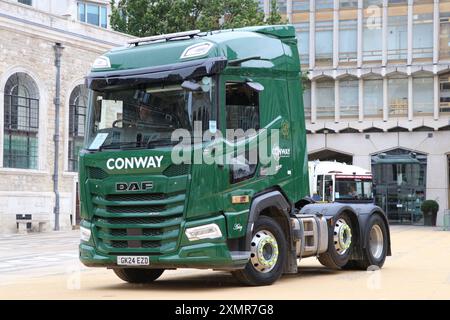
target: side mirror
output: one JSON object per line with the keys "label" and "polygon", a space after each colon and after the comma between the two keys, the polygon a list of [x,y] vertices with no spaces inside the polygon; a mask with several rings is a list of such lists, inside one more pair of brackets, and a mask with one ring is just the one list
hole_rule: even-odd
{"label": "side mirror", "polygon": [[252,89],[258,92],[260,92],[264,90],[264,86],[262,84],[255,82],[246,82],[246,85],[250,87]]}
{"label": "side mirror", "polygon": [[202,86],[199,84],[192,81],[185,80],[181,85],[182,88],[189,91],[198,91],[202,90]]}

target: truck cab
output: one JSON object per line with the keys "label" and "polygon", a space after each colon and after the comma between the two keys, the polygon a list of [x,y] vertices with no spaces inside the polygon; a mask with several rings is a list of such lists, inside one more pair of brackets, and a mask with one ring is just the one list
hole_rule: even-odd
{"label": "truck cab", "polygon": [[308,162],[309,177],[310,179],[310,188],[311,198],[316,202],[330,202],[353,203],[374,203],[374,197],[372,189],[373,184],[373,180],[371,172],[363,168],[334,161],[321,161],[317,160]]}
{"label": "truck cab", "polygon": [[[388,225],[381,208],[365,204],[358,208],[345,205],[328,204],[324,207],[308,203],[309,187],[305,123],[300,75],[300,66],[295,27],[284,26],[264,26],[208,32],[194,31],[135,39],[125,47],[112,50],[97,59],[86,81],[90,91],[85,144],[80,156],[81,239],[80,259],[86,266],[111,268],[123,281],[142,283],[154,281],[167,269],[186,268],[205,268],[231,271],[240,282],[250,285],[269,285],[285,273],[296,273],[298,259],[310,256],[318,257],[324,265],[335,268],[353,264],[363,268],[370,264],[382,266],[390,248]],[[373,242],[371,247],[369,237],[374,227]]]}

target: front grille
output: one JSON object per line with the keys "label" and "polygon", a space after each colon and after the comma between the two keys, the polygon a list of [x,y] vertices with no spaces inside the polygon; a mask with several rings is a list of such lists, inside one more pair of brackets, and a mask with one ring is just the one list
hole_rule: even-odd
{"label": "front grille", "polygon": [[159,200],[163,200],[168,196],[162,193],[156,193],[152,194],[150,193],[146,193],[144,194],[122,194],[108,195],[104,198],[109,201],[146,201]]}
{"label": "front grille", "polygon": [[92,179],[102,180],[108,177],[108,174],[103,170],[99,168],[95,167],[88,167],[87,172],[88,172],[88,176],[91,180]]}
{"label": "front grille", "polygon": [[[128,235],[127,230],[128,229],[109,229],[99,228],[98,230],[104,233],[109,233],[111,236],[116,237],[124,237]],[[156,229],[142,229],[142,235],[145,236],[158,236],[163,234],[162,230]]]}
{"label": "front grille", "polygon": [[128,217],[124,218],[114,218],[98,219],[99,222],[104,222],[108,224],[120,224],[124,225],[141,224],[158,224],[171,220],[173,220],[173,218],[153,217]]}
{"label": "front grille", "polygon": [[108,206],[107,205],[106,210],[111,213],[154,213],[163,211],[165,208],[165,206],[158,205],[160,206],[128,206],[124,207],[118,206]]}
{"label": "front grille", "polygon": [[164,175],[168,177],[173,177],[186,175],[188,174],[190,169],[190,165],[186,164],[180,164],[178,165],[171,165],[166,169],[164,170],[163,175]]}
{"label": "front grille", "polygon": [[93,223],[95,227],[94,238],[100,251],[109,254],[117,255],[126,252],[130,254],[161,255],[176,250],[184,211],[185,200],[184,191],[170,194],[156,193],[126,194],[109,194],[104,196],[98,193],[92,194],[94,214]]}

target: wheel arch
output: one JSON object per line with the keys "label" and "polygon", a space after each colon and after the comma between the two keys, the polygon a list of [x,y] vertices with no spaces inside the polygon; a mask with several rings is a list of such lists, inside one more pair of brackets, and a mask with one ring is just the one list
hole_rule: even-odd
{"label": "wheel arch", "polygon": [[[287,253],[288,257],[293,249],[292,246],[292,237],[290,225],[290,213],[293,206],[288,199],[282,192],[283,191],[274,188],[258,194],[253,198],[251,203],[245,238],[245,251],[250,251],[250,247],[254,225],[258,218],[262,215],[267,216],[275,220],[279,224],[283,231],[288,246],[286,255]],[[285,270],[289,270],[289,257],[286,261]]]}
{"label": "wheel arch", "polygon": [[[382,210],[382,209],[376,206],[374,206],[372,210],[369,214],[365,215],[360,215],[359,218],[362,227],[361,229],[363,237],[365,238],[370,231],[369,229],[369,225],[368,223],[370,218],[375,215],[379,216],[383,221],[384,221],[387,233],[387,256],[391,256],[392,255],[391,250],[391,244],[390,229],[388,221],[386,216]],[[362,248],[366,248],[366,244],[364,241]]]}

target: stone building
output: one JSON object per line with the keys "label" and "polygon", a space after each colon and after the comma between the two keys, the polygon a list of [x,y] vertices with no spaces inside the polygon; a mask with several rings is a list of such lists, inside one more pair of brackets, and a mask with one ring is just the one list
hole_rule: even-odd
{"label": "stone building", "polygon": [[[420,204],[425,199],[437,200],[440,205],[438,223],[442,225],[444,213],[449,209],[450,154],[450,0],[278,0],[278,6],[284,16],[297,28],[302,68],[306,78],[304,100],[308,133],[309,159],[338,160],[370,169],[374,172],[376,203],[384,208],[392,222],[423,224],[423,217],[420,211]],[[260,6],[267,14],[271,8],[268,0],[260,0]]]}
{"label": "stone building", "polygon": [[55,109],[57,80],[56,55],[57,51],[61,51],[60,103],[58,192],[60,197],[60,207],[59,222],[61,229],[66,229],[77,223],[77,152],[83,142],[85,110],[87,96],[84,79],[96,57],[113,47],[124,45],[130,37],[110,30],[107,19],[110,9],[109,1],[29,0],[10,1],[0,0],[0,233],[16,232],[16,215],[31,214],[33,220],[42,221],[41,227],[48,229],[55,228],[54,208],[55,204],[54,180],[55,126]]}

